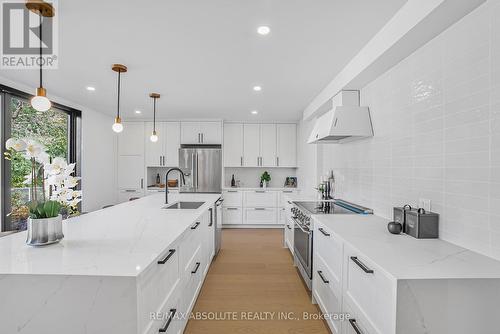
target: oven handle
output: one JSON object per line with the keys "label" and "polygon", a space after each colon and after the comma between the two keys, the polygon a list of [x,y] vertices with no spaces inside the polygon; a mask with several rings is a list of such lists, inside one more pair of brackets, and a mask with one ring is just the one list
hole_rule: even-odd
{"label": "oven handle", "polygon": [[303,232],[309,235],[311,234],[311,231],[308,231],[304,230],[304,229],[300,223],[294,218],[292,216],[292,220],[296,223],[294,224],[297,225],[302,231]]}

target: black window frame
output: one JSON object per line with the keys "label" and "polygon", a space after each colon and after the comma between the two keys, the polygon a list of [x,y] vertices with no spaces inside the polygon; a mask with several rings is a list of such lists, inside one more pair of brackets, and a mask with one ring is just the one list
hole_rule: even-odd
{"label": "black window frame", "polygon": [[[0,108],[2,112],[1,119],[1,157],[1,195],[1,231],[8,231],[12,230],[11,222],[7,215],[10,211],[10,191],[11,165],[10,161],[4,159],[4,152],[6,152],[5,142],[11,136],[11,112],[9,105],[11,98],[17,98],[24,99],[29,101],[34,95],[11,87],[0,84],[1,103]],[[69,163],[76,163],[75,170],[76,176],[81,176],[81,148],[82,146],[81,135],[82,112],[80,110],[51,101],[53,107],[68,114],[69,118],[69,126],[68,130],[69,134]]]}

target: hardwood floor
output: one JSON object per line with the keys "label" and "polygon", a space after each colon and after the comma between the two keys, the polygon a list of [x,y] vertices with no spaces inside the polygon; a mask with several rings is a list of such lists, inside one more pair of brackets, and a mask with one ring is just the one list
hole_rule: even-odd
{"label": "hardwood floor", "polygon": [[282,229],[224,229],[222,236],[222,247],[218,256],[212,264],[192,314],[204,315],[228,320],[189,320],[185,333],[223,334],[228,333],[274,334],[329,333],[327,326],[322,320],[303,320],[303,312],[319,314],[319,308],[311,303],[311,297],[294,266],[292,257],[287,249],[282,248]]}

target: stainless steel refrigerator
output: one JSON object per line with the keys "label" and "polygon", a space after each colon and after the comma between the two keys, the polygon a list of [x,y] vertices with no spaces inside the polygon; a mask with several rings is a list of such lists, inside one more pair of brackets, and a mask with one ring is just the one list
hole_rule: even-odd
{"label": "stainless steel refrigerator", "polygon": [[181,145],[179,152],[179,167],[184,173],[186,177],[186,186],[181,188],[181,192],[216,193],[221,193],[222,183],[222,152],[221,145]]}

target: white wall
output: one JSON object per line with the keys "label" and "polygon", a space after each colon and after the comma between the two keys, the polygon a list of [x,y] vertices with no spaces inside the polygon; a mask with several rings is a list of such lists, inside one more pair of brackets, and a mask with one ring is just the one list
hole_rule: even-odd
{"label": "white wall", "polygon": [[322,150],[322,173],[334,168],[340,188],[340,197],[374,208],[376,214],[391,218],[393,206],[408,204],[416,206],[420,198],[432,199],[432,210],[440,214],[440,232],[441,238],[496,258],[500,259],[500,132],[500,19],[500,6],[498,1],[489,1],[361,90],[362,104],[370,107],[376,136],[372,139],[339,145],[325,145]]}
{"label": "white wall", "polygon": [[[81,184],[83,193],[82,211],[92,211],[98,209],[107,204],[113,204],[116,202],[115,171],[115,156],[116,136],[111,129],[113,122],[113,118],[75,103],[53,95],[48,95],[51,100],[66,106],[74,108],[82,111],[82,180]],[[26,86],[1,77],[0,78],[0,83],[7,86],[29,93],[34,92],[36,88]]]}

